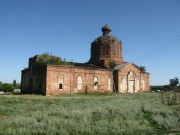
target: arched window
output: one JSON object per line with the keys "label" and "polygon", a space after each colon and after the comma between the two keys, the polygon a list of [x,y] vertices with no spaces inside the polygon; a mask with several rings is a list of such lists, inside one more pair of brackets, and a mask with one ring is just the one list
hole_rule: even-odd
{"label": "arched window", "polygon": [[102,47],[102,55],[109,55],[109,45],[108,44],[104,44]]}
{"label": "arched window", "polygon": [[142,85],[142,89],[144,92],[145,88],[145,81],[143,80],[141,80]]}
{"label": "arched window", "polygon": [[23,79],[22,81],[23,83],[22,82],[23,89],[26,89],[27,87],[27,75],[23,75]]}
{"label": "arched window", "polygon": [[58,89],[61,90],[63,89],[63,86],[64,78],[61,74],[59,77],[58,75]]}
{"label": "arched window", "polygon": [[108,78],[108,90],[111,90],[111,80],[112,79]]}
{"label": "arched window", "polygon": [[83,77],[79,76],[77,78],[77,89],[80,90],[82,89],[82,78]]}
{"label": "arched window", "polygon": [[119,48],[117,42],[114,46],[114,54],[115,56],[119,56]]}
{"label": "arched window", "polygon": [[139,81],[136,77],[136,92],[140,91],[139,90]]}
{"label": "arched window", "polygon": [[35,77],[33,76],[29,76],[28,79],[28,86],[30,91],[34,91],[35,87]]}
{"label": "arched window", "polygon": [[93,80],[94,84],[94,90],[97,90],[98,88],[98,78],[96,77],[95,76]]}
{"label": "arched window", "polygon": [[127,90],[127,80],[124,78],[123,78],[121,83],[122,85],[122,89],[123,91]]}

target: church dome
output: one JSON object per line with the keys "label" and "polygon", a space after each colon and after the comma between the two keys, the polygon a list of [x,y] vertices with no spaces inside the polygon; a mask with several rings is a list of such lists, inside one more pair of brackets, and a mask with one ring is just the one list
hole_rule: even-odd
{"label": "church dome", "polygon": [[102,26],[102,29],[101,29],[103,33],[103,35],[95,39],[93,42],[100,42],[104,40],[107,40],[112,43],[116,41],[121,42],[120,40],[119,40],[115,37],[109,34],[112,30],[111,27],[106,24],[103,28]]}
{"label": "church dome", "polygon": [[120,43],[121,41],[116,38],[115,36],[109,35],[103,35],[95,39],[92,43],[99,42],[103,42],[101,41],[107,40],[111,43],[115,42],[116,41]]}
{"label": "church dome", "polygon": [[112,60],[116,63],[118,64],[122,62],[122,48],[121,41],[119,40],[115,37],[109,34],[112,30],[110,26],[106,25],[101,29],[103,34],[103,35],[97,38],[92,42],[91,47],[91,57],[89,62],[96,65],[106,66],[108,63],[108,61]]}

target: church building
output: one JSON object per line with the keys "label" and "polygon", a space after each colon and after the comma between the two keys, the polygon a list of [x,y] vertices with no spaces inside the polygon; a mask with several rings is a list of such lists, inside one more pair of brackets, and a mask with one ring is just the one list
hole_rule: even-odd
{"label": "church building", "polygon": [[[42,56],[43,55],[37,55],[29,59],[29,63],[28,68],[22,69],[21,80],[21,93],[29,93],[40,94],[48,96],[51,95],[68,94],[79,93],[102,92],[132,93],[149,92],[149,73],[141,71],[139,67],[133,63],[124,61],[122,55],[122,42],[118,39],[110,34],[111,30],[110,26],[105,25],[102,29],[102,35],[94,40],[91,44],[91,57],[87,63],[80,63],[62,64],[55,64],[49,63],[42,65],[38,64]],[[61,58],[53,56],[57,60],[55,61],[62,62]]]}

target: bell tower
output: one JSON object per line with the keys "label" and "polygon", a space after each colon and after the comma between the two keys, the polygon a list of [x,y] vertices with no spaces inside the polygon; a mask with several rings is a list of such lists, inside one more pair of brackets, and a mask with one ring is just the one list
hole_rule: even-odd
{"label": "bell tower", "polygon": [[115,37],[111,35],[110,34],[111,30],[112,30],[110,26],[106,25],[101,29],[103,34],[103,35],[95,39],[91,44],[91,57],[89,61],[89,63],[100,66],[103,66],[108,67],[109,61],[112,60],[117,64],[119,64],[123,62],[122,55],[122,44],[120,40],[119,40]]}

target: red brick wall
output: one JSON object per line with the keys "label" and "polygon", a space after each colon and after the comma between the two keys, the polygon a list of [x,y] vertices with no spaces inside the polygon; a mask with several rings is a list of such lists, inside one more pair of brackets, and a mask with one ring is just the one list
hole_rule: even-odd
{"label": "red brick wall", "polygon": [[[137,92],[147,92],[150,90],[149,85],[149,74],[147,73],[141,73],[139,69],[135,66],[132,64],[131,64],[127,65],[127,66],[123,68],[118,71],[118,83],[119,81],[118,85],[118,89],[120,93],[121,91],[120,85],[121,83],[123,78],[126,77],[127,77],[127,76],[131,70],[133,70],[137,79],[139,80],[140,88],[139,86],[140,90]],[[145,90],[143,91],[142,84],[141,85],[141,80],[144,80],[145,82]]]}
{"label": "red brick wall", "polygon": [[[22,70],[22,90],[23,93],[31,93],[47,95],[69,94],[76,93],[93,92],[98,91],[96,92],[101,92],[108,91],[108,80],[110,77],[111,81],[111,91],[113,91],[112,83],[112,77],[111,73],[112,72],[107,69],[93,68],[84,67],[70,66],[49,66],[51,65],[43,66],[38,66],[32,61],[37,58],[35,57],[34,56],[29,65],[29,68]],[[149,90],[149,74],[147,73],[141,73],[139,69],[133,64],[130,64],[118,70],[119,71],[114,72],[114,80],[116,85],[116,89],[120,94],[121,92],[121,83],[123,78],[128,76],[129,72],[132,70],[136,77],[139,81],[139,91],[137,92],[148,92]],[[82,81],[81,90],[77,90],[77,77],[81,75]],[[98,81],[97,90],[94,90],[94,77],[98,77]],[[36,82],[31,87],[29,81],[29,80],[33,78],[33,82]],[[144,91],[141,80],[145,80],[145,86]],[[59,89],[59,84],[63,85],[63,89]],[[24,74],[25,75],[27,76],[26,80],[23,79]],[[26,87],[23,87],[23,85],[25,81],[26,81]]]}
{"label": "red brick wall", "polygon": [[[88,93],[89,92],[94,92],[94,83],[93,78],[96,77],[98,78],[98,88],[96,91],[102,92],[107,90],[108,80],[111,76],[111,72],[109,70],[101,69],[97,69],[83,68],[71,66],[47,66],[47,70],[46,89],[46,95],[53,95],[69,93],[69,94],[76,93],[84,93],[86,89]],[[80,76],[82,77],[82,88],[81,90],[77,90],[77,77]],[[59,83],[62,82],[63,79],[63,88],[61,91],[59,88]],[[61,80],[60,81],[60,82],[57,81]]]}

